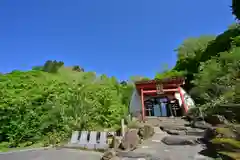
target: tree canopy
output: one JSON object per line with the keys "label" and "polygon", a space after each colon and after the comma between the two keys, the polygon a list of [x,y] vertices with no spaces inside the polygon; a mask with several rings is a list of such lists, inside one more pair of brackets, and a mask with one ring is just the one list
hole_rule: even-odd
{"label": "tree canopy", "polygon": [[240,4],[239,0],[232,0],[232,11],[233,15],[235,15],[237,19],[240,19]]}

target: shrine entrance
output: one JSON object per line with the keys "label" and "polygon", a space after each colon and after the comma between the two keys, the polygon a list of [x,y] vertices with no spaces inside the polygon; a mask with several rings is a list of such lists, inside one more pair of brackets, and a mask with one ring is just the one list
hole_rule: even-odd
{"label": "shrine entrance", "polygon": [[165,117],[173,117],[171,116],[177,117],[182,116],[184,111],[182,109],[179,105],[177,101],[175,100],[170,101],[168,98],[169,97],[153,97],[149,99],[144,101],[145,111],[145,116]]}
{"label": "shrine entrance", "polygon": [[[160,80],[140,81],[135,83],[136,88],[136,92],[140,95],[139,97],[141,101],[141,108],[140,112],[143,119],[147,116],[162,117],[168,117],[172,116],[176,117],[178,116],[182,116],[187,112],[188,108],[185,103],[184,97],[181,92],[181,87],[184,83],[184,78],[178,78],[180,77],[176,78],[166,79]],[[180,94],[177,97],[176,94]]]}

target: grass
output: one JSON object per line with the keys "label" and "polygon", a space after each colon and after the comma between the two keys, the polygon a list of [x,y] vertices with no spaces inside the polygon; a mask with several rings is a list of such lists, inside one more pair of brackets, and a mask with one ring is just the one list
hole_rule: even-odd
{"label": "grass", "polygon": [[26,149],[32,149],[37,148],[44,147],[44,144],[42,143],[37,143],[32,145],[26,146],[26,144],[20,144],[19,147],[11,148],[7,147],[9,146],[9,144],[5,142],[1,142],[3,143],[0,143],[0,152],[5,152],[16,151]]}
{"label": "grass", "polygon": [[228,144],[237,149],[240,149],[240,141],[235,140],[230,138],[216,138],[212,140],[212,143],[215,144]]}
{"label": "grass", "polygon": [[235,137],[235,133],[233,132],[231,128],[217,128],[216,130],[218,134],[226,138],[215,137],[211,142],[214,144],[217,144],[222,146],[224,148],[220,149],[223,151],[218,151],[218,152],[221,156],[224,159],[229,157],[234,160],[240,160],[240,152],[239,154],[240,146],[240,141],[237,140],[233,137]]}
{"label": "grass", "polygon": [[234,152],[219,152],[219,153],[228,157],[230,157],[235,160],[240,160],[240,153]]}

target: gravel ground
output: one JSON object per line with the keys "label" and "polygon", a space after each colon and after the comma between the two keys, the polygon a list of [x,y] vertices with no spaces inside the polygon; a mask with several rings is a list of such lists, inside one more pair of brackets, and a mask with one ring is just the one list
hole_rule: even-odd
{"label": "gravel ground", "polygon": [[12,152],[0,154],[0,160],[100,160],[100,158],[102,155],[102,153],[85,151],[76,150],[68,149],[58,149],[60,150],[54,149],[49,149],[45,150],[30,150],[26,151]]}

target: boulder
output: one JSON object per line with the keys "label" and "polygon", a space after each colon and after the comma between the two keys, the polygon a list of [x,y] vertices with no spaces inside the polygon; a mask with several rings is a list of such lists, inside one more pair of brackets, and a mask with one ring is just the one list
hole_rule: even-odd
{"label": "boulder", "polygon": [[140,138],[144,139],[144,140],[149,138],[153,136],[154,134],[154,128],[150,125],[144,125],[143,127],[139,128],[138,135],[139,133]]}
{"label": "boulder", "polygon": [[211,127],[213,128],[209,128],[205,130],[204,135],[202,140],[206,143],[211,141],[212,140],[217,138],[218,139],[233,139],[238,140],[238,136],[231,128],[219,127]]}
{"label": "boulder", "polygon": [[189,108],[188,113],[187,111],[186,115],[182,118],[190,122],[191,121],[198,119],[202,119],[202,115],[199,108],[197,107],[192,107],[194,108]]}
{"label": "boulder", "polygon": [[206,143],[210,141],[211,140],[216,137],[217,133],[215,128],[213,127],[211,128],[209,128],[204,131],[203,138],[202,139],[204,143]]}
{"label": "boulder", "polygon": [[210,128],[211,126],[211,124],[209,124],[204,121],[192,121],[190,126],[193,128],[206,129]]}
{"label": "boulder", "polygon": [[125,134],[121,142],[120,148],[124,150],[131,151],[129,150],[134,150],[140,142],[140,139],[138,134],[138,130],[136,129],[129,129]]}
{"label": "boulder", "polygon": [[122,137],[118,136],[114,136],[113,139],[111,147],[115,149],[118,149],[119,148],[121,143]]}
{"label": "boulder", "polygon": [[104,153],[101,159],[102,160],[112,160],[112,158],[116,157],[116,152],[112,149],[109,150],[105,152]]}
{"label": "boulder", "polygon": [[216,126],[220,124],[229,124],[229,123],[225,117],[220,115],[210,115],[206,117],[205,120],[206,122],[214,126]]}
{"label": "boulder", "polygon": [[185,136],[165,136],[162,140],[162,142],[168,145],[194,145],[198,144],[198,142],[196,138]]}

